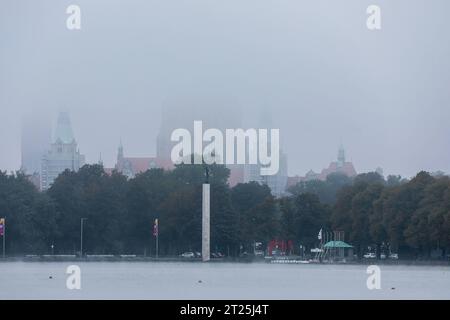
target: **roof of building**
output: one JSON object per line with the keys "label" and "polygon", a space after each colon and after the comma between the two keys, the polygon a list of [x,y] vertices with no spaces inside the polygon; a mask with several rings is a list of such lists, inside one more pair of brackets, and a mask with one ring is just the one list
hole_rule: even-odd
{"label": "roof of building", "polygon": [[133,173],[136,174],[141,173],[153,168],[161,168],[167,170],[173,169],[174,166],[172,162],[169,160],[160,159],[156,157],[123,157],[124,161],[130,166]]}
{"label": "roof of building", "polygon": [[328,168],[322,170],[321,174],[319,179],[324,180],[326,180],[326,177],[331,173],[341,173],[347,175],[348,177],[352,177],[357,175],[356,171],[352,163],[353,162],[344,162],[340,167],[338,162],[331,162]]}
{"label": "roof of building", "polygon": [[70,117],[68,112],[60,112],[58,116],[58,118],[55,132],[54,141],[57,142],[59,141],[66,144],[72,143],[75,140],[71,125]]}
{"label": "roof of building", "polygon": [[352,162],[345,162],[345,151],[342,145],[341,145],[338,152],[338,158],[337,156],[338,161],[334,161],[329,164],[328,168],[323,169],[320,174],[310,170],[306,173],[304,177],[294,176],[296,177],[288,177],[287,188],[293,186],[302,181],[320,180],[325,181],[328,175],[332,173],[341,173],[349,177],[353,177],[357,175],[357,173]]}
{"label": "roof of building", "polygon": [[324,246],[324,248],[353,248],[353,246],[346,243],[347,242],[341,241],[328,241]]}

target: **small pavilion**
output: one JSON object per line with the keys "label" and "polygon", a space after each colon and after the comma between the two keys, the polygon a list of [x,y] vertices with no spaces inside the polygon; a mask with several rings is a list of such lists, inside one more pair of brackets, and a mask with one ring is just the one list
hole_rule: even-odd
{"label": "small pavilion", "polygon": [[325,243],[323,247],[324,249],[324,256],[326,259],[337,260],[349,260],[353,259],[353,246],[343,241],[330,241],[326,243]]}

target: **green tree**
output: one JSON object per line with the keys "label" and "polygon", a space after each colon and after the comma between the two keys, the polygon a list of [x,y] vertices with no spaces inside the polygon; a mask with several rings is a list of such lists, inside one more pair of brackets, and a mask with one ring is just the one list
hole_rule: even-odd
{"label": "green tree", "polygon": [[316,195],[310,194],[301,194],[294,198],[294,217],[293,222],[296,232],[296,240],[301,244],[310,248],[317,246],[318,237],[318,233],[320,229],[328,227],[329,211],[327,207],[321,203]]}
{"label": "green tree", "polygon": [[232,188],[231,193],[232,204],[237,213],[239,229],[239,243],[249,250],[255,241],[267,242],[277,235],[279,231],[279,227],[276,212],[277,210],[275,202],[268,185],[261,185],[256,182],[239,184]]}
{"label": "green tree", "polygon": [[[151,169],[143,173],[139,174],[133,179],[129,180],[126,198],[128,214],[126,221],[124,221],[127,247],[129,251],[133,251],[137,253],[151,252],[155,246],[155,239],[153,236],[153,227],[155,219],[159,219],[161,237],[164,237],[166,228],[171,227],[165,217],[163,217],[162,204],[166,201],[170,194],[178,189],[180,185],[169,172],[159,169]],[[161,248],[160,252],[164,252],[168,243],[161,240]]]}
{"label": "green tree", "polygon": [[405,241],[410,247],[418,250],[423,255],[430,257],[431,250],[436,249],[446,249],[449,243],[449,233],[448,224],[446,220],[450,206],[448,200],[448,196],[450,188],[450,179],[446,176],[435,180],[427,185],[423,191],[423,197],[419,204],[417,209],[412,214],[409,223],[404,231]]}
{"label": "green tree", "polygon": [[[382,198],[383,224],[386,230],[388,241],[395,250],[403,251],[406,255],[411,252],[410,247],[406,241],[405,237],[405,232],[411,222],[411,218],[413,214],[419,207],[421,202],[424,197],[424,189],[435,180],[427,172],[420,172],[410,182],[396,187],[390,188],[387,192],[383,193]],[[410,238],[409,240],[409,244],[413,244],[414,240]],[[406,236],[410,236],[407,232]]]}
{"label": "green tree", "polygon": [[60,228],[61,234],[55,241],[58,248],[65,252],[78,252],[80,245],[80,224],[81,218],[87,218],[84,225],[84,251],[92,253],[122,253],[124,248],[123,229],[122,222],[126,220],[127,214],[125,203],[127,184],[126,177],[114,172],[111,176],[105,173],[101,165],[85,165],[78,172],[66,171],[59,175],[47,193],[55,202],[58,215],[57,223]]}
{"label": "green tree", "polygon": [[58,229],[56,223],[57,215],[52,201],[44,194],[39,193],[35,186],[30,182],[26,176],[19,172],[8,175],[4,172],[0,172],[0,217],[6,218],[7,232],[7,240],[6,245],[8,254],[12,254],[27,253],[31,254],[38,253],[44,254],[49,252],[53,239],[58,235]]}
{"label": "green tree", "polygon": [[319,198],[321,202],[326,204],[333,205],[336,201],[337,192],[343,187],[346,186],[351,185],[352,181],[353,180],[346,175],[341,173],[332,173],[327,176],[325,181],[319,180],[315,180],[303,181],[294,186],[289,189],[289,192],[294,195],[305,194],[305,193],[314,194]]}
{"label": "green tree", "polygon": [[356,176],[354,180],[353,185],[342,188],[338,195],[331,219],[332,225],[334,229],[344,231],[347,239],[355,245],[357,254],[361,258],[368,246],[376,243],[375,239],[372,237],[371,224],[374,223],[376,215],[375,205],[382,193],[384,186],[384,179],[377,173],[371,172]]}

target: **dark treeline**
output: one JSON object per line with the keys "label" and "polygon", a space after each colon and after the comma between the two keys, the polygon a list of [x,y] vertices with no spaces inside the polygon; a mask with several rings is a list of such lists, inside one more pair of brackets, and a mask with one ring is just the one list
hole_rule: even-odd
{"label": "dark treeline", "polygon": [[[376,173],[361,174],[353,179],[337,174],[329,175],[326,181],[314,181],[302,182],[290,189],[292,196],[275,199],[267,186],[254,183],[239,184],[231,189],[227,184],[229,169],[214,164],[210,168],[211,200],[211,250],[235,256],[245,251],[251,252],[254,241],[266,243],[273,239],[294,241],[296,251],[300,244],[308,249],[318,246],[317,236],[320,229],[345,231],[345,241],[355,246],[357,255],[361,257],[370,247],[375,248],[378,255],[384,251],[398,252],[402,257],[427,258],[438,248],[444,257],[450,247],[450,179],[446,177],[435,178],[422,171],[409,182],[397,176],[389,176],[386,180]],[[201,246],[201,198],[204,169],[201,165],[180,165],[171,171],[152,169],[129,180],[119,173],[106,174],[101,165],[86,165],[77,172],[64,171],[47,192],[39,192],[23,174],[8,175],[0,171],[0,217],[7,217],[7,254],[49,254],[53,243],[55,254],[74,254],[80,250],[80,218],[87,218],[84,223],[84,252],[91,254],[123,254],[154,255],[155,239],[152,234],[154,218],[159,218],[159,232],[160,255],[176,255],[189,250],[199,251]]]}

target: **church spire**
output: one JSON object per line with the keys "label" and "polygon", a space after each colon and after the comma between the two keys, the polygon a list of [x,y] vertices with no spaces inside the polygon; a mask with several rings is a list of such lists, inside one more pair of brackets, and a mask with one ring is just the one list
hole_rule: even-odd
{"label": "church spire", "polygon": [[120,138],[120,141],[118,149],[118,155],[117,157],[118,161],[123,159],[124,155],[122,141]]}
{"label": "church spire", "polygon": [[120,142],[119,144],[117,158],[116,165],[116,169],[121,172],[123,170],[124,162],[124,155],[122,141],[120,138]]}
{"label": "church spire", "polygon": [[345,151],[343,146],[342,143],[341,144],[338,151],[338,159],[337,157],[338,162],[338,166],[341,167],[345,164]]}

